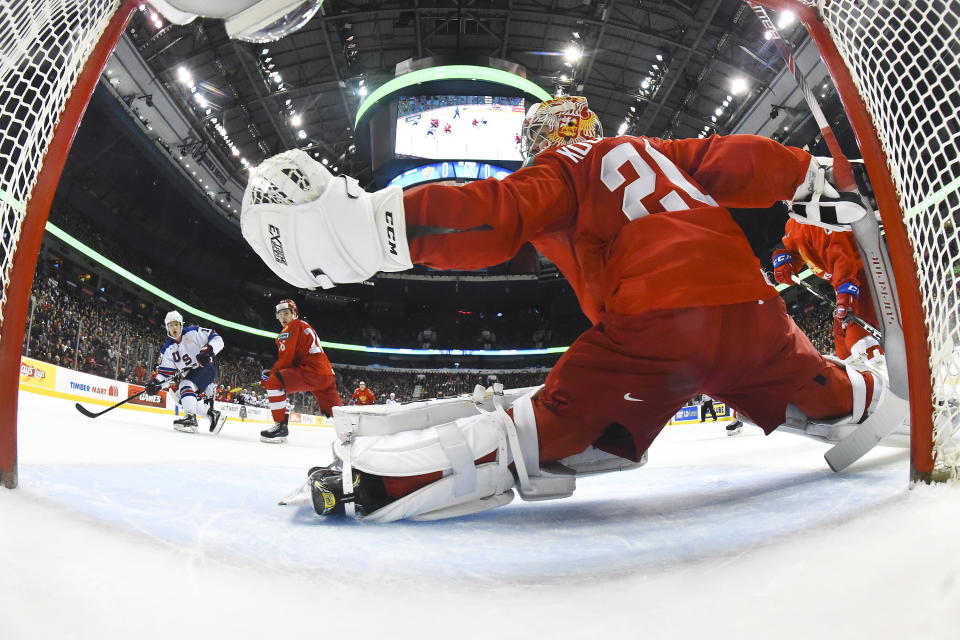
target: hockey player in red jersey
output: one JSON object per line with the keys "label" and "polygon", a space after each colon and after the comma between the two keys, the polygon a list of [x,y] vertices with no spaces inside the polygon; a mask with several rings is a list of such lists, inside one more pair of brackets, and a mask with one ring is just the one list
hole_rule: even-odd
{"label": "hockey player in red jersey", "polygon": [[860,256],[851,233],[826,229],[817,226],[801,224],[793,218],[787,222],[782,242],[785,247],[774,252],[771,258],[777,283],[792,285],[794,276],[804,263],[819,277],[830,282],[836,293],[836,309],[834,315],[834,332],[836,355],[843,360],[855,355],[864,358],[871,358],[883,353],[876,339],[861,326],[847,317],[848,312],[860,317],[870,325],[877,327],[878,322],[869,290],[861,289],[866,277]]}
{"label": "hockey player in red jersey", "polygon": [[278,359],[271,369],[262,371],[261,384],[265,388],[275,427],[260,432],[262,442],[277,443],[285,442],[288,436],[288,425],[287,392],[310,391],[325,415],[332,416],[332,408],[342,404],[337,392],[335,374],[314,330],[309,324],[298,317],[298,310],[294,301],[285,298],[276,305],[276,316],[283,329],[275,340],[278,351]]}
{"label": "hockey player in red jersey", "polygon": [[351,397],[351,404],[360,405],[373,405],[376,401],[376,395],[367,387],[365,382],[360,381],[357,388],[354,391]]}
{"label": "hockey player in red jersey", "polygon": [[[824,165],[804,151],[755,136],[743,135],[690,140],[666,140],[625,136],[602,138],[600,124],[584,98],[564,97],[533,105],[524,122],[524,144],[533,163],[502,180],[483,180],[459,187],[428,185],[404,194],[389,188],[366,195],[354,181],[328,179],[308,156],[288,152],[265,165],[257,178],[277,185],[291,163],[315,181],[299,194],[286,194],[295,203],[315,202],[308,217],[303,204],[245,206],[242,223],[245,238],[273,271],[293,285],[312,287],[365,280],[378,271],[401,271],[416,263],[439,269],[478,269],[507,261],[528,241],[562,270],[593,327],[581,335],[553,368],[542,389],[503,396],[509,412],[494,399],[476,396],[481,415],[443,413],[448,422],[424,428],[416,404],[404,405],[405,414],[384,416],[380,432],[352,432],[334,450],[354,471],[339,479],[337,469],[314,470],[311,481],[317,513],[342,512],[341,496],[355,486],[356,509],[371,520],[434,519],[477,512],[509,502],[516,486],[524,500],[560,498],[573,493],[576,475],[643,465],[648,448],[675,411],[700,392],[727,403],[769,434],[779,427],[836,442],[874,409],[886,385],[881,375],[826,361],[787,315],[783,301],[761,275],[760,264],[726,207],[767,207],[778,200],[794,200],[794,209],[813,223],[849,224],[865,214],[863,207],[842,198],[824,177]],[[252,180],[245,200],[254,201],[257,187]],[[343,415],[373,410],[351,407]],[[278,243],[287,259],[276,260]]]}

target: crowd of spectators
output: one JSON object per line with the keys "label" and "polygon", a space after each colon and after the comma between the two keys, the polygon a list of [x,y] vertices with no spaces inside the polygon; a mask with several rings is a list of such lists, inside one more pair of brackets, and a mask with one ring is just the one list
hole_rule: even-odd
{"label": "crowd of spectators", "polygon": [[452,397],[471,392],[478,383],[486,388],[497,382],[504,384],[504,388],[516,388],[542,384],[548,372],[546,368],[528,369],[513,371],[499,371],[443,369],[437,370],[399,369],[334,365],[338,380],[338,391],[346,403],[362,380],[377,395],[377,403],[384,403],[390,394],[394,392],[396,401],[407,402],[420,399]]}
{"label": "crowd of spectators", "polygon": [[833,334],[833,326],[832,307],[826,303],[809,303],[803,307],[798,306],[790,310],[791,314],[797,324],[804,332],[819,351],[825,354],[835,354],[835,350]]}
{"label": "crowd of spectators", "polygon": [[[36,275],[32,291],[30,315],[23,350],[25,356],[91,374],[140,385],[151,378],[155,370],[159,349],[166,336],[160,315],[108,299],[94,289],[69,277],[55,269],[41,268]],[[425,370],[364,367],[334,364],[341,397],[346,404],[362,379],[373,390],[379,403],[385,402],[391,393],[401,402],[432,397],[450,397],[472,391],[476,384],[488,385],[500,381],[508,388],[541,384],[546,376],[547,369],[525,370],[514,372],[467,370]],[[222,399],[241,402],[253,406],[268,406],[265,394],[258,382],[260,370],[271,365],[275,358],[274,352],[252,353],[230,346],[227,338],[227,347],[215,358]],[[318,409],[312,396],[307,393],[292,394],[295,410],[317,413]]]}
{"label": "crowd of spectators", "polygon": [[[416,306],[405,307],[401,310],[367,302],[354,303],[344,312],[332,313],[321,308],[312,308],[310,300],[298,300],[303,314],[327,341],[343,343],[404,348],[487,349],[542,348],[569,344],[588,326],[588,322],[575,307],[565,310],[544,309],[535,304],[511,311],[455,310],[444,311]],[[225,283],[219,287],[207,286],[161,269],[153,269],[138,256],[99,233],[82,217],[62,208],[53,208],[50,219],[68,233],[118,264],[164,291],[173,292],[185,302],[218,316],[264,328],[273,328],[276,322],[272,313],[272,299],[258,304],[256,299],[239,291],[230,291]],[[386,316],[392,319],[388,324],[378,320]],[[431,339],[423,340],[425,330]]]}

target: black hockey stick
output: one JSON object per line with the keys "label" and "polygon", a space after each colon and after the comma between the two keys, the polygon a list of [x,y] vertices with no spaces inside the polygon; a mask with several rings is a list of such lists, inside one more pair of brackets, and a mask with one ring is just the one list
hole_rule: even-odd
{"label": "black hockey stick", "polygon": [[[878,341],[882,341],[882,336],[879,330],[868,323],[859,316],[848,310],[846,317],[862,327]],[[811,286],[794,274],[792,278],[794,282],[814,295],[821,300],[836,308],[834,303]]]}
{"label": "black hockey stick", "polygon": [[143,394],[146,390],[142,390],[100,412],[92,412],[84,407],[79,403],[75,403],[75,408],[84,415],[89,418],[96,418],[134,399]]}

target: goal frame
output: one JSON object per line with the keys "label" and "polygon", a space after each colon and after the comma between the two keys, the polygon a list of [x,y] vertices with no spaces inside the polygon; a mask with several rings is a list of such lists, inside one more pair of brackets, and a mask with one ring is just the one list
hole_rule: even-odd
{"label": "goal frame", "polygon": [[[791,10],[807,30],[818,49],[835,85],[857,140],[875,195],[886,234],[888,249],[898,289],[906,347],[911,425],[911,481],[933,481],[933,393],[927,332],[916,265],[902,210],[880,141],[871,117],[837,48],[813,3],[808,0],[752,0],[756,4],[778,11]],[[17,486],[17,416],[20,361],[31,288],[44,231],[50,208],[68,153],[85,110],[108,59],[132,15],[147,0],[123,0],[87,59],[61,114],[27,202],[8,282],[0,342],[0,483],[9,488]]]}
{"label": "goal frame", "polygon": [[17,462],[17,423],[20,363],[31,290],[40,249],[50,209],[68,154],[85,111],[107,62],[132,15],[147,0],[123,0],[85,61],[55,126],[40,169],[25,205],[25,210],[14,252],[6,294],[0,341],[0,481],[6,488],[14,488],[18,485]]}
{"label": "goal frame", "polygon": [[751,0],[756,4],[778,11],[792,11],[804,26],[816,46],[833,81],[859,146],[880,213],[887,239],[887,246],[897,286],[906,350],[911,428],[911,465],[910,478],[912,482],[932,482],[935,463],[933,449],[933,392],[927,331],[917,270],[903,212],[881,143],[871,116],[838,49],[814,4],[803,0]]}

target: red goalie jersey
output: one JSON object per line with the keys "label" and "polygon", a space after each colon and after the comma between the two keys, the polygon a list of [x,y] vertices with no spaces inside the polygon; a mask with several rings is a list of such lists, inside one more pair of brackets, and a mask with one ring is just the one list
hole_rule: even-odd
{"label": "red goalie jersey", "polygon": [[[764,282],[759,264],[744,235],[725,207],[768,207],[776,201],[790,199],[806,173],[812,156],[799,149],[786,147],[759,136],[739,135],[687,140],[666,140],[638,137],[598,138],[540,153],[532,166],[520,170],[501,183],[490,179],[458,187],[434,186],[408,192],[404,199],[413,262],[441,269],[477,269],[508,261],[528,241],[560,268],[574,289],[586,315],[596,325],[602,313],[635,314],[646,310],[729,304],[776,297],[776,291]],[[416,226],[427,226],[460,231],[416,237]]]}

